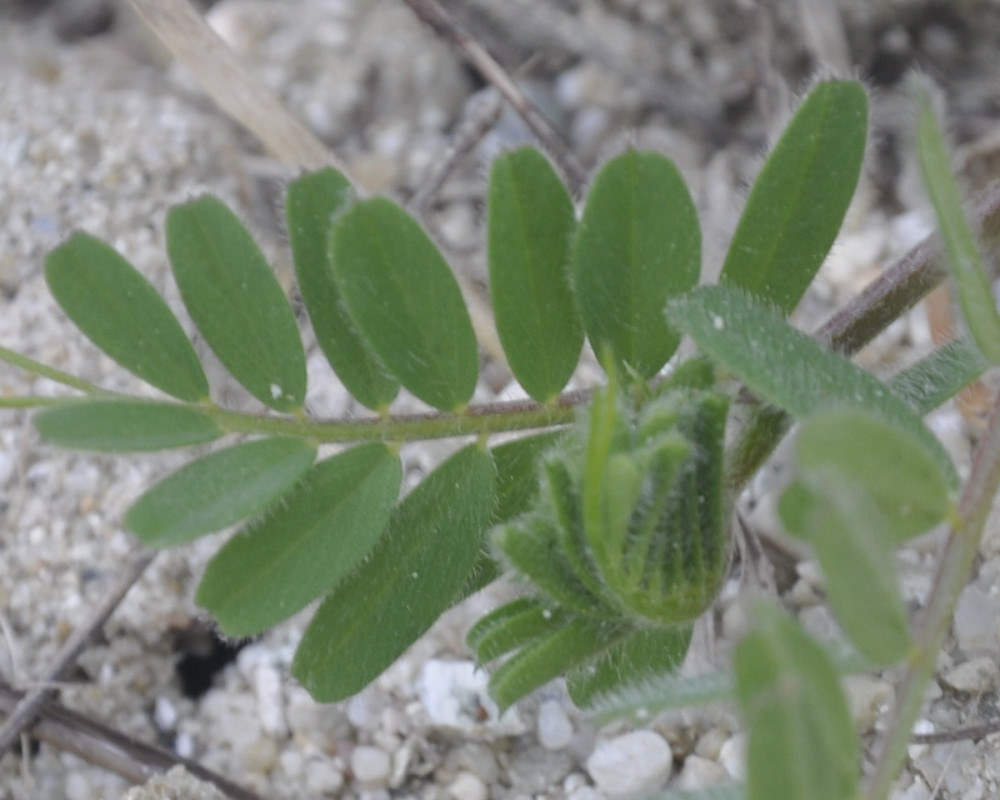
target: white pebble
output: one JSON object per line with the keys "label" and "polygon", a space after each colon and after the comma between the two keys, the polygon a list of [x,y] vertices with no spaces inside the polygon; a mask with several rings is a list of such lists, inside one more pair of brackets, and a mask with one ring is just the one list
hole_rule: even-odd
{"label": "white pebble", "polygon": [[379,748],[367,746],[357,746],[351,756],[351,768],[356,779],[367,788],[375,788],[387,785],[391,770],[391,760],[388,754]]}
{"label": "white pebble", "polygon": [[548,700],[541,704],[538,711],[537,726],[537,736],[542,746],[549,750],[559,750],[568,745],[574,735],[574,728],[561,704],[554,700]]}
{"label": "white pebble", "polygon": [[587,770],[600,791],[611,797],[624,797],[658,791],[670,776],[672,765],[672,753],[668,744],[661,736],[651,731],[636,731],[599,743],[586,763]]}
{"label": "white pebble", "polygon": [[449,794],[455,800],[488,800],[488,789],[481,779],[471,772],[463,771],[458,773],[447,789]]}
{"label": "white pebble", "polygon": [[604,795],[597,790],[589,786],[586,786],[575,789],[567,795],[567,800],[605,800]]}
{"label": "white pebble", "polygon": [[[310,760],[305,767],[305,780],[304,785],[305,791],[309,796],[332,795],[338,793],[343,788],[344,780],[341,772],[333,760]],[[294,766],[282,762],[283,767]]]}
{"label": "white pebble", "polygon": [[723,744],[719,752],[718,762],[734,780],[744,780],[746,775],[745,760],[747,738],[745,733],[740,733],[733,736]]}
{"label": "white pebble", "polygon": [[730,781],[727,770],[715,761],[691,754],[686,760],[677,781],[677,788],[681,790],[695,790],[717,785]]}

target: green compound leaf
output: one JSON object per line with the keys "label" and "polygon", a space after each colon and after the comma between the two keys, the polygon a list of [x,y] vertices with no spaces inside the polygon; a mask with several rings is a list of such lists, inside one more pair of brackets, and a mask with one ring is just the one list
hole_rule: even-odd
{"label": "green compound leaf", "polygon": [[171,209],[167,217],[167,248],[175,278],[188,311],[208,344],[229,372],[253,395],[264,404],[278,411],[291,411],[301,407],[306,391],[305,357],[293,311],[266,260],[240,220],[217,198],[205,196]]}
{"label": "green compound leaf", "polygon": [[820,412],[804,422],[797,436],[795,450],[798,470],[812,486],[820,490],[829,470],[834,470],[868,496],[880,508],[884,525],[879,535],[896,545],[927,531],[947,516],[951,503],[949,486],[936,461],[911,434],[866,411],[842,408]]}
{"label": "green compound leaf", "polygon": [[178,544],[236,523],[263,509],[293,485],[308,469],[315,457],[315,448],[296,438],[270,438],[245,443],[202,457],[174,473],[146,492],[126,513],[123,525],[150,546],[163,547]]}
{"label": "green compound leaf", "polygon": [[208,565],[196,596],[196,602],[211,612],[224,632],[231,636],[253,635],[294,614],[346,576],[369,553],[386,526],[399,491],[402,471],[398,456],[382,443],[363,444],[315,465],[276,508],[232,537]]}
{"label": "green compound leaf", "polygon": [[491,295],[498,333],[513,374],[528,394],[538,402],[548,402],[564,388],[579,360],[583,339],[583,328],[569,276],[570,247],[575,224],[574,208],[569,193],[547,159],[535,149],[527,147],[498,157],[491,168],[488,209],[488,246]]}
{"label": "green compound leaf", "polygon": [[472,444],[456,453],[420,483],[395,509],[386,532],[368,558],[332,590],[319,609],[301,641],[291,672],[319,702],[331,702],[355,694],[376,678],[448,608],[463,585],[479,553],[495,499],[496,477],[492,458]]}
{"label": "green compound leaf", "polygon": [[855,190],[863,161],[867,126],[867,99],[862,85],[849,81],[829,81],[819,84],[805,99],[774,149],[752,189],[726,257],[719,282],[736,286],[772,303],[787,314],[797,305],[832,246]]}
{"label": "green compound leaf", "polygon": [[342,301],[334,277],[329,250],[332,221],[352,201],[352,187],[344,176],[331,167],[296,179],[288,188],[286,206],[287,226],[300,290],[319,344],[328,361],[349,392],[361,403],[370,409],[383,410],[398,393],[398,383],[388,375],[365,341],[358,333]]}
{"label": "green compound leaf", "polygon": [[788,532],[811,543],[823,568],[829,600],[840,624],[860,652],[876,665],[891,665],[905,656],[910,646],[907,618],[893,564],[893,543],[886,531],[889,521],[865,490],[832,468],[824,472],[819,487],[805,481],[794,482],[779,500],[779,514]]}
{"label": "green compound leaf", "polygon": [[195,351],[176,318],[151,284],[133,266],[108,244],[87,234],[77,232],[47,256],[45,274],[48,287],[59,305],[87,337],[109,356],[131,372],[166,393],[183,400],[195,402],[207,399],[209,392],[208,382]]}
{"label": "green compound leaf", "polygon": [[837,670],[824,650],[793,621],[774,609],[761,606],[757,609],[755,630],[738,643],[734,655],[736,694],[749,731],[747,762],[748,800],[843,800],[857,796],[860,749]]}
{"label": "green compound leaf", "polygon": [[568,671],[589,661],[602,652],[613,646],[629,634],[629,627],[582,618],[576,618],[554,631],[529,644],[498,667],[491,677],[489,684],[490,694],[502,711],[529,693]]}
{"label": "green compound leaf", "polygon": [[549,608],[535,598],[525,597],[506,604],[483,617],[472,627],[467,635],[467,645],[474,650],[479,663],[484,663],[500,657],[564,626],[571,618],[565,610]]}
{"label": "green compound leaf", "polygon": [[650,680],[662,675],[672,673],[684,660],[692,637],[693,625],[671,628],[637,630],[603,654],[591,664],[573,670],[567,677],[567,685],[570,696],[575,704],[582,709],[591,709],[600,697],[610,692],[621,691],[623,687],[645,684]]}
{"label": "green compound leaf", "polygon": [[470,400],[478,377],[479,361],[475,335],[461,291],[447,263],[420,225],[401,208],[385,198],[375,198],[354,204],[334,221],[331,248],[334,273],[341,293],[358,328],[387,370],[418,398],[442,411],[458,411]]}
{"label": "green compound leaf", "polygon": [[909,432],[932,455],[951,486],[958,485],[955,468],[943,447],[908,404],[895,395],[886,385],[845,358],[827,349],[805,334],[793,328],[771,307],[738,289],[717,286],[699,288],[669,304],[669,312],[674,323],[694,339],[703,352],[733,372],[754,392],[801,419],[823,408],[838,405],[870,410]]}
{"label": "green compound leaf", "polygon": [[209,416],[198,409],[174,404],[139,401],[101,400],[87,400],[45,410],[34,417],[34,424],[46,442],[67,448],[113,452],[150,451],[188,446],[208,442],[222,436],[223,432]]}
{"label": "green compound leaf", "polygon": [[994,364],[1000,364],[1000,318],[989,279],[983,265],[978,245],[965,213],[958,187],[954,177],[944,139],[927,86],[919,81],[914,81],[918,114],[917,127],[917,148],[924,180],[934,208],[944,241],[964,318],[972,337],[984,355]]}
{"label": "green compound leaf", "polygon": [[617,363],[647,379],[656,374],[676,350],[680,337],[663,316],[663,307],[668,299],[693,287],[699,279],[701,238],[697,214],[686,185],[673,163],[659,154],[630,151],[608,162],[595,178],[577,234],[573,252],[574,277],[585,329],[595,352],[601,354],[609,346]]}

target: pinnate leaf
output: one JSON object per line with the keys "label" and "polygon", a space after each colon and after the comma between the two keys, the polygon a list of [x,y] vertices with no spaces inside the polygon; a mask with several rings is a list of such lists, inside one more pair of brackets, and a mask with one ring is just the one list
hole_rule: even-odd
{"label": "pinnate leaf", "polygon": [[382,443],[361,445],[316,464],[286,497],[281,504],[231,538],[207,566],[195,600],[212,613],[222,629],[231,637],[255,634],[294,614],[350,573],[370,551],[385,528],[399,491],[402,470],[398,456]]}
{"label": "pinnate leaf", "polygon": [[150,546],[160,547],[178,544],[238,522],[261,510],[282,494],[306,472],[315,458],[315,448],[296,438],[269,438],[245,443],[202,457],[179,470],[146,492],[126,513],[123,525]]}
{"label": "pinnate leaf", "polygon": [[964,318],[972,337],[986,358],[994,364],[1000,364],[1000,319],[990,281],[984,268],[978,244],[965,214],[961,196],[953,174],[943,134],[937,119],[929,90],[921,81],[914,80],[918,116],[917,125],[917,148],[924,180],[934,208],[943,238]]}
{"label": "pinnate leaf", "polygon": [[770,155],[752,189],[724,262],[720,282],[738,287],[774,304],[787,314],[796,306],[834,243],[855,190],[863,161],[867,127],[867,99],[863,87],[856,82],[835,80],[820,83],[803,102]]}
{"label": "pinnate leaf", "polygon": [[253,395],[264,404],[279,411],[292,411],[302,406],[306,389],[305,357],[293,311],[263,255],[240,220],[217,198],[205,196],[170,209],[167,219],[167,248],[174,275],[189,313],[208,344],[229,372]]}
{"label": "pinnate leaf", "polygon": [[204,443],[220,437],[223,433],[211,417],[196,408],[168,403],[116,400],[85,400],[41,411],[34,419],[35,426],[47,442],[67,448],[113,452],[136,451],[152,451]]}
{"label": "pinnate leaf", "polygon": [[387,370],[417,397],[439,410],[454,411],[464,406],[472,396],[479,373],[477,345],[469,314],[457,283],[442,255],[418,223],[401,208],[385,198],[375,198],[354,204],[334,221],[330,251],[337,284],[357,327]]}
{"label": "pinnate leaf", "polygon": [[178,321],[156,290],[133,266],[108,244],[87,234],[78,232],[50,253],[46,259],[45,274],[48,286],[59,305],[88,338],[109,356],[134,374],[170,395],[186,401],[201,401],[209,395],[209,386],[197,355]]}
{"label": "pinnate leaf", "polygon": [[673,354],[679,343],[679,335],[662,315],[666,300],[693,287],[699,279],[701,238],[696,209],[680,173],[669,159],[654,153],[630,151],[608,162],[595,178],[576,237],[573,252],[573,273],[585,329],[595,352],[602,354],[608,346],[617,364],[646,378],[654,376]]}
{"label": "pinnate leaf", "polygon": [[694,339],[702,351],[739,377],[754,392],[801,419],[827,406],[845,406],[869,410],[910,433],[935,460],[951,486],[957,485],[957,475],[949,456],[911,407],[874,376],[789,325],[774,308],[744,292],[730,287],[716,286],[699,288],[669,303],[669,313],[675,324]]}
{"label": "pinnate leaf", "polygon": [[387,374],[355,327],[341,298],[334,276],[329,251],[332,219],[347,208],[352,199],[352,189],[345,176],[331,168],[302,176],[289,185],[286,203],[286,219],[298,282],[318,343],[331,366],[350,393],[362,404],[371,409],[384,409],[398,393],[398,383]]}
{"label": "pinnate leaf", "polygon": [[842,800],[855,797],[858,781],[860,748],[836,669],[826,652],[793,621],[772,608],[758,607],[755,629],[737,644],[734,656],[736,694],[749,731],[747,759],[748,800]]}
{"label": "pinnate leaf", "polygon": [[472,444],[459,451],[422,481],[395,509],[386,532],[368,558],[328,594],[303,637],[292,667],[293,675],[321,702],[333,702],[358,692],[379,675],[448,608],[463,585],[480,551],[495,497],[496,479],[492,458],[484,451]]}
{"label": "pinnate leaf", "polygon": [[569,268],[571,240],[575,225],[574,209],[569,193],[547,159],[534,148],[524,148],[499,156],[494,162],[490,174],[488,216],[488,241],[490,289],[498,333],[513,374],[529,395],[541,403],[550,400],[563,389],[577,364],[583,341],[583,328],[570,281]]}

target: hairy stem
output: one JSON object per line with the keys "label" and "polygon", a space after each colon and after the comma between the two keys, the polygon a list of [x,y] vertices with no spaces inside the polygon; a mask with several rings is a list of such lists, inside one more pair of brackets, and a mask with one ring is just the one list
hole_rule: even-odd
{"label": "hairy stem", "polygon": [[452,414],[433,413],[392,416],[354,420],[313,420],[285,416],[257,415],[234,412],[212,406],[203,409],[227,432],[235,433],[295,436],[319,443],[351,443],[367,441],[403,442],[551,428],[566,425],[574,420],[576,407],[590,399],[590,392],[564,393],[555,404],[540,405],[531,401],[517,401],[476,405],[462,413]]}

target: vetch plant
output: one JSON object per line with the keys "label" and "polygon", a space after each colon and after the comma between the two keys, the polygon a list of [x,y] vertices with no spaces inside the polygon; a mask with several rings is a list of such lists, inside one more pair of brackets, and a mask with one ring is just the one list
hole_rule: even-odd
{"label": "vetch plant", "polygon": [[[242,522],[208,566],[195,596],[228,636],[252,636],[320,600],[295,656],[292,673],[321,702],[347,698],[373,681],[450,606],[509,571],[523,584],[523,596],[482,618],[469,633],[469,645],[492,670],[490,690],[503,708],[555,677],[565,676],[574,701],[602,715],[646,715],[666,707],[734,696],[750,729],[747,783],[731,794],[751,798],[886,798],[1000,477],[1000,425],[991,420],[961,499],[956,467],[920,418],[1000,359],[1000,323],[925,88],[918,88],[918,148],[969,333],[886,382],[857,367],[847,357],[942,278],[928,265],[919,279],[890,281],[878,304],[861,302],[824,344],[787,322],[833,244],[856,187],[866,149],[867,99],[859,83],[821,81],[806,97],[755,181],[715,286],[699,286],[701,243],[696,209],[675,165],[657,153],[628,151],[606,163],[594,177],[579,218],[565,185],[543,155],[530,147],[503,154],[492,164],[488,199],[488,261],[497,330],[512,372],[532,401],[469,405],[480,373],[476,338],[462,294],[443,255],[413,218],[387,198],[359,199],[346,177],[331,168],[302,176],[287,189],[287,223],[298,284],[317,342],[347,391],[376,414],[371,419],[315,420],[307,413],[305,356],[293,310],[247,230],[223,203],[206,195],[170,210],[165,231],[170,262],[186,311],[221,364],[268,412],[241,413],[216,404],[199,358],[171,309],[144,278],[105,242],[76,232],[46,259],[46,279],[61,308],[101,350],[166,396],[158,401],[116,394],[4,349],[4,360],[78,390],[71,396],[0,399],[7,407],[44,406],[34,421],[44,440],[65,447],[117,452],[183,447],[230,437],[239,441],[195,460],[147,491],[124,515],[124,525],[150,547],[173,546]],[[671,674],[687,652],[694,622],[711,605],[731,566],[735,500],[796,421],[793,476],[778,505],[786,531],[814,548],[851,655],[836,657],[772,604],[761,603],[727,673],[680,681]],[[899,707],[866,787],[860,781],[860,748],[839,683],[842,670],[904,665]],[[933,594],[917,627],[907,617],[891,562],[893,548],[945,520],[953,526]],[[413,490],[401,498],[400,443],[435,438],[468,440]],[[563,394],[588,339],[609,380],[587,392]],[[435,411],[418,415],[394,415],[391,404],[402,386]],[[680,363],[675,354],[686,335],[697,352]],[[317,461],[320,444],[351,445]],[[492,445],[493,434],[518,432],[522,437]]]}

